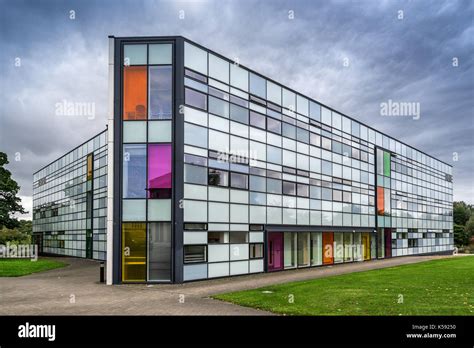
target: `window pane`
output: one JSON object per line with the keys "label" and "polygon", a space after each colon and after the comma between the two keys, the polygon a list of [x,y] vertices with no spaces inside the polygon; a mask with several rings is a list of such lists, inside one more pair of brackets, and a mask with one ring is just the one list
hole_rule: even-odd
{"label": "window pane", "polygon": [[282,193],[282,181],[280,180],[272,179],[268,178],[267,181],[267,192],[271,193],[280,194]]}
{"label": "window pane", "polygon": [[146,198],[146,145],[124,145],[123,156],[123,198]]}
{"label": "window pane", "polygon": [[265,192],[266,190],[266,178],[264,177],[255,176],[251,175],[250,178],[250,190],[255,191]]}
{"label": "window pane", "polygon": [[250,73],[250,93],[251,93],[262,98],[266,98],[266,80],[259,76],[252,73]]}
{"label": "window pane", "polygon": [[210,168],[209,171],[208,180],[208,184],[214,186],[228,186],[229,180],[229,175],[227,171],[224,171]]}
{"label": "window pane", "polygon": [[203,167],[186,164],[184,166],[184,180],[186,183],[190,183],[206,185],[208,180],[207,177],[207,168]]}
{"label": "window pane", "polygon": [[185,122],[184,129],[184,143],[186,144],[203,147],[203,148],[207,148],[208,145],[207,136],[208,133],[207,128],[197,126],[192,124],[186,123]]}
{"label": "window pane", "polygon": [[171,278],[171,224],[167,222],[165,223],[148,223],[148,280],[169,281]]}
{"label": "window pane", "polygon": [[264,115],[256,113],[257,112],[250,111],[250,125],[256,127],[263,129],[265,129],[265,122],[266,118]]}
{"label": "window pane", "polygon": [[249,244],[249,249],[250,247],[249,254],[249,258],[252,259],[259,258],[263,258],[263,244],[259,243],[260,244]]}
{"label": "window pane", "polygon": [[146,223],[122,223],[122,281],[142,282],[146,280]]}
{"label": "window pane", "polygon": [[314,102],[310,101],[310,118],[319,122],[321,122],[321,109],[320,105]]}
{"label": "window pane", "polygon": [[268,118],[267,121],[267,130],[278,134],[281,134],[281,122],[273,119],[272,118]]}
{"label": "window pane", "polygon": [[268,100],[278,105],[281,105],[281,87],[269,81],[267,81],[267,100]]}
{"label": "window pane", "polygon": [[207,258],[206,253],[206,246],[202,245],[185,245],[184,248],[184,263],[191,263],[206,262]]}
{"label": "window pane", "polygon": [[209,54],[209,76],[221,81],[227,84],[229,84],[229,63],[226,61],[212,54]]}
{"label": "window pane", "polygon": [[185,42],[185,66],[192,69],[205,75],[208,73],[207,66],[207,52],[189,43]]}
{"label": "window pane", "polygon": [[172,115],[172,66],[153,66],[149,68],[149,119],[171,119]]}
{"label": "window pane", "polygon": [[172,159],[171,144],[154,144],[152,145],[148,145],[148,180],[149,198],[171,198],[172,177],[171,160]]}
{"label": "window pane", "polygon": [[207,97],[205,94],[192,90],[188,88],[185,88],[185,101],[187,105],[193,106],[200,109],[207,110]]}
{"label": "window pane", "polygon": [[309,186],[304,184],[297,184],[297,195],[301,197],[309,197]]}
{"label": "window pane", "polygon": [[146,55],[147,49],[146,45],[125,45],[124,48],[124,64],[125,66],[136,65],[143,65],[147,64],[147,59]]}
{"label": "window pane", "polygon": [[248,91],[248,71],[240,67],[235,64],[231,64],[231,85],[235,87],[239,88],[245,91]]}
{"label": "window pane", "polygon": [[230,106],[230,118],[233,120],[243,123],[248,124],[249,122],[249,110],[245,108],[232,104]]}
{"label": "window pane", "polygon": [[227,118],[229,118],[229,103],[220,99],[210,96],[209,97],[209,113],[210,113]]}
{"label": "window pane", "polygon": [[123,95],[123,120],[133,120],[137,119],[144,120],[147,118],[147,66],[125,66],[123,72],[124,76]]}
{"label": "window pane", "polygon": [[288,195],[296,195],[296,183],[292,182],[283,181],[283,194]]}
{"label": "window pane", "polygon": [[328,109],[324,107],[322,107],[321,114],[321,122],[327,125],[331,126],[332,124],[331,110]]}
{"label": "window pane", "polygon": [[148,64],[172,64],[172,44],[150,44],[149,47],[149,60]]}
{"label": "window pane", "polygon": [[308,116],[309,112],[309,108],[308,99],[305,98],[299,95],[297,97],[297,112],[305,116]]}
{"label": "window pane", "polygon": [[296,109],[296,97],[295,93],[292,92],[285,89],[283,89],[283,106],[293,111],[297,110]]}
{"label": "window pane", "polygon": [[230,186],[234,188],[247,189],[248,189],[248,175],[235,173],[231,173],[231,177]]}

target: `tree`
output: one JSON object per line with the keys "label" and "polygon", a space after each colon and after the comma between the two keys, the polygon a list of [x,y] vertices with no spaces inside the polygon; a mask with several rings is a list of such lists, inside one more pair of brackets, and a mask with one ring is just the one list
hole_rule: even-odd
{"label": "tree", "polygon": [[8,158],[6,153],[0,152],[0,228],[5,226],[10,229],[20,226],[19,220],[11,216],[16,213],[26,213],[21,204],[21,199],[17,195],[20,189],[19,185],[17,183],[11,176],[11,172],[4,167],[8,163]]}
{"label": "tree", "polygon": [[456,246],[461,247],[469,244],[469,237],[466,233],[465,230],[465,226],[454,224],[453,232],[454,236],[454,242]]}
{"label": "tree", "polygon": [[471,215],[471,207],[464,202],[462,201],[460,202],[454,202],[453,205],[453,216],[454,224],[462,225],[462,226],[466,225],[466,224],[469,219]]}
{"label": "tree", "polygon": [[465,232],[469,239],[470,241],[474,235],[474,215],[471,215],[471,216],[467,223],[466,224],[465,228]]}

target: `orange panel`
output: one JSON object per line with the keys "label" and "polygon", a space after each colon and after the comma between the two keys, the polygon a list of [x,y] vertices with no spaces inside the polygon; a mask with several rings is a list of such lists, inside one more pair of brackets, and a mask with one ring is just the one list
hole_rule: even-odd
{"label": "orange panel", "polygon": [[323,264],[333,264],[334,262],[333,244],[334,240],[333,232],[323,232],[322,234],[323,254]]}
{"label": "orange panel", "polygon": [[377,187],[377,214],[379,215],[383,215],[384,213],[384,188],[382,187]]}
{"label": "orange panel", "polygon": [[123,76],[124,80],[123,97],[123,120],[145,120],[147,117],[147,66],[129,66],[124,68],[124,72]]}

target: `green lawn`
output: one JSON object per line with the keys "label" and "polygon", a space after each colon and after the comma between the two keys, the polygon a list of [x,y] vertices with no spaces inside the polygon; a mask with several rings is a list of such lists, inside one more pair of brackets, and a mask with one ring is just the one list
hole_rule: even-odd
{"label": "green lawn", "polygon": [[63,267],[67,265],[66,263],[54,260],[44,259],[39,258],[36,262],[29,259],[0,259],[0,277],[15,277],[48,270]]}
{"label": "green lawn", "polygon": [[317,279],[271,286],[257,289],[217,295],[214,298],[245,306],[256,308],[287,315],[474,315],[474,256],[463,256],[454,258],[428,261],[420,263]]}

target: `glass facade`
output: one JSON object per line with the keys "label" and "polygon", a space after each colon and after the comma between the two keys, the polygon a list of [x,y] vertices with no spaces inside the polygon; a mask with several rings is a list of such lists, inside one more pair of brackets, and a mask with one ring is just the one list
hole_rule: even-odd
{"label": "glass facade", "polygon": [[[119,170],[114,170],[114,234],[121,248],[115,251],[119,263],[114,265],[115,282],[177,282],[286,269],[328,265],[407,255],[449,251],[453,249],[452,190],[452,170],[450,166],[234,62],[182,38],[129,39],[115,38],[114,102],[114,155]],[[69,255],[105,259],[106,183],[107,165],[105,132],[34,175],[34,233],[43,233],[44,250]],[[76,203],[74,212],[68,205]]]}
{"label": "glass facade", "polygon": [[80,146],[71,151],[34,174],[33,179],[33,237],[41,252],[61,255],[106,260],[106,228],[107,206],[107,132],[104,131]]}

